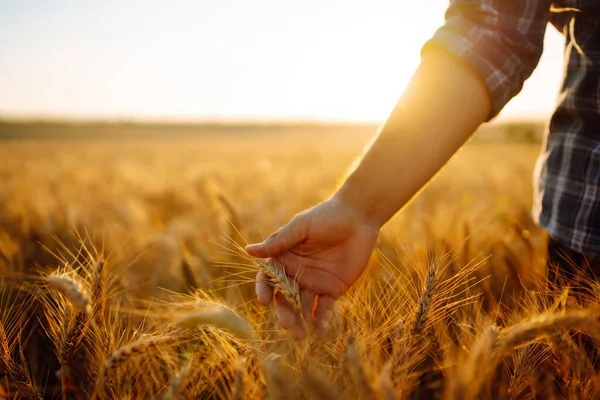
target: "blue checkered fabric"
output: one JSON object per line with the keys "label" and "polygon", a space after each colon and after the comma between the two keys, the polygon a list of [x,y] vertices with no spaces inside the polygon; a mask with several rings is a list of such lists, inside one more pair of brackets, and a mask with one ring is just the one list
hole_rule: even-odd
{"label": "blue checkered fabric", "polygon": [[549,23],[565,35],[565,70],[564,81],[557,99],[557,104],[544,139],[543,151],[538,162],[535,197],[533,212],[534,218],[558,241],[572,249],[587,254],[600,255],[600,0],[577,0],[553,2],[546,0],[455,0],[450,2],[445,23],[424,46],[423,51],[441,47],[463,59],[485,83],[492,101],[492,111],[490,119],[497,115],[507,102],[520,91],[524,82],[534,70],[542,53],[545,30]]}

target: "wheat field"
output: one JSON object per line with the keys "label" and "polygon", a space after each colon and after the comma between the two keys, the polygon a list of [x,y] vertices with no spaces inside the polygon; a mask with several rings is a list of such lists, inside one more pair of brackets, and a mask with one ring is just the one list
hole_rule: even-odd
{"label": "wheat field", "polygon": [[[266,265],[244,254],[243,245],[261,240],[297,213],[328,197],[374,132],[371,128],[347,130],[282,129],[267,133],[241,130],[206,132],[190,136],[94,139],[12,140],[0,141],[0,398],[113,399],[434,399],[494,399],[599,398],[600,382],[595,366],[600,340],[596,319],[600,303],[600,289],[575,296],[566,288],[552,288],[545,281],[546,236],[530,219],[533,168],[540,144],[469,142],[424,191],[384,227],[366,274],[338,303],[328,336],[296,343],[278,325],[272,309],[260,307],[254,299],[253,276]],[[294,291],[293,278],[274,278],[276,289]]]}

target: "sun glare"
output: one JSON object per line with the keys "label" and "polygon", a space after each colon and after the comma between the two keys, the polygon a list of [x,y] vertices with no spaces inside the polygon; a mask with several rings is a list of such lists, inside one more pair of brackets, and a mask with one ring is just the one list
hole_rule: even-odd
{"label": "sun glare", "polygon": [[[305,120],[380,121],[386,117],[419,62],[419,49],[443,22],[447,0],[430,0],[411,3],[410,8],[396,0],[353,1],[313,0],[292,4],[266,0],[252,2],[189,2],[183,7],[166,7],[158,1],[148,1],[142,9],[132,3],[104,3],[100,4],[66,3],[59,7],[26,8],[17,4],[0,6],[0,116],[55,116],[129,119],[256,120]],[[558,82],[562,46],[547,45],[552,53],[548,60],[542,62],[540,77],[534,85],[538,97],[523,95],[524,100],[509,108],[513,112],[530,112],[536,108],[550,111]],[[105,21],[112,29],[100,29],[99,21]],[[560,41],[554,33],[553,42]]]}

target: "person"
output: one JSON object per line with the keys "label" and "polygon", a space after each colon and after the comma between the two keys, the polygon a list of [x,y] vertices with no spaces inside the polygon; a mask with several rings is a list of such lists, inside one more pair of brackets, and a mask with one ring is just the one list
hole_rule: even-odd
{"label": "person", "polygon": [[[254,257],[278,257],[286,274],[297,279],[305,321],[312,321],[317,336],[324,335],[333,314],[334,302],[356,282],[365,269],[381,227],[425,185],[481,124],[494,118],[508,101],[518,93],[535,68],[541,55],[546,27],[550,21],[566,37],[564,82],[546,133],[538,164],[533,217],[549,233],[549,260],[561,263],[560,252],[593,258],[600,250],[600,25],[600,1],[500,0],[453,0],[449,5],[444,24],[422,48],[420,64],[389,117],[361,160],[335,193],[324,202],[295,216],[291,221],[260,243],[248,245],[245,251]],[[295,314],[286,303],[276,298],[276,314],[281,326],[290,330],[294,340],[302,340],[306,335],[301,316]],[[256,279],[257,301],[264,305],[269,305],[275,296],[264,274],[259,272]],[[569,264],[564,262],[560,267],[561,272],[568,272]]]}

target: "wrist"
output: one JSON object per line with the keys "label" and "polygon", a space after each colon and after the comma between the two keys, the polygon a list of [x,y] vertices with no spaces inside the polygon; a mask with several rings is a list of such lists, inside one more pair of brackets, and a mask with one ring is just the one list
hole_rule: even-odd
{"label": "wrist", "polygon": [[366,185],[358,184],[351,175],[346,181],[331,198],[333,200],[338,202],[351,209],[358,219],[377,230],[378,230],[382,227],[383,223],[377,214],[376,201],[370,200],[365,190]]}

